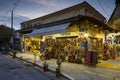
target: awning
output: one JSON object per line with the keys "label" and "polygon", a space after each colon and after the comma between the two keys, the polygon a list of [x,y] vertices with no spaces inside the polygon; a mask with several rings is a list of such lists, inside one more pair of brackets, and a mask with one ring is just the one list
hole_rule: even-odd
{"label": "awning", "polygon": [[70,25],[70,23],[66,23],[64,24],[53,26],[48,27],[34,30],[32,31],[34,32],[30,33],[30,36],[37,36],[46,35],[58,33],[65,33],[66,32],[66,28]]}

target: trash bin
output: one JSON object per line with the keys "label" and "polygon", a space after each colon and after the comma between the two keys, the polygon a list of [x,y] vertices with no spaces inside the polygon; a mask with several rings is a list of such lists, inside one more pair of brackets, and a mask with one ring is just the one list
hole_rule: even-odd
{"label": "trash bin", "polygon": [[91,51],[87,51],[85,59],[85,64],[86,64],[90,66],[95,66],[96,65],[98,61],[97,56],[97,51],[95,50]]}

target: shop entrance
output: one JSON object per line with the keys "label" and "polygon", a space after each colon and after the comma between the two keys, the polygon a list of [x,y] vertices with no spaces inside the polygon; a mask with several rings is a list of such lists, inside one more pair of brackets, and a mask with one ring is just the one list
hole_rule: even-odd
{"label": "shop entrance", "polygon": [[69,36],[65,37],[56,37],[56,39],[45,39],[44,43],[45,45],[45,55],[47,50],[48,54],[47,52],[47,57],[52,58],[56,58],[61,57],[61,60],[64,61],[74,62],[81,63],[82,61],[82,59],[85,55],[85,53],[87,49],[87,39],[85,38],[78,38],[78,36]]}

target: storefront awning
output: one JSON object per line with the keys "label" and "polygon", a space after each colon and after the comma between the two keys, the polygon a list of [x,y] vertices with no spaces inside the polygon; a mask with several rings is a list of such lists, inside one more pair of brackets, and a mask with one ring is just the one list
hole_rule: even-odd
{"label": "storefront awning", "polygon": [[66,32],[66,28],[70,25],[70,23],[66,23],[64,24],[53,26],[48,27],[34,30],[32,31],[34,32],[30,33],[30,36],[37,36],[46,35],[58,33],[65,33]]}

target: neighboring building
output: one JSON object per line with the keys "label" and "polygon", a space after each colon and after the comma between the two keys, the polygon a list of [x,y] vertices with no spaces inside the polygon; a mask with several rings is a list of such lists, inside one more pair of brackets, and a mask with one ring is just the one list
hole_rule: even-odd
{"label": "neighboring building", "polygon": [[117,43],[119,43],[120,45],[120,0],[116,0],[115,4],[116,6],[108,22],[108,25],[116,30],[116,33],[112,33],[108,35],[108,37],[115,36],[113,37],[117,38]]}
{"label": "neighboring building", "polygon": [[116,0],[116,4],[115,2],[116,6],[108,22],[108,23],[110,26],[118,31],[120,31],[120,0]]}
{"label": "neighboring building", "polygon": [[[29,51],[37,49],[37,50],[41,50],[41,48],[44,50],[43,48],[47,49],[52,52],[53,47],[54,49],[53,54],[55,58],[58,52],[57,48],[62,48],[61,50],[66,46],[70,46],[70,47],[73,52],[71,53],[75,54],[76,49],[84,42],[88,44],[86,47],[89,49],[87,50],[94,50],[103,51],[103,44],[106,40],[106,35],[111,31],[113,31],[113,29],[107,26],[104,22],[106,22],[106,20],[104,16],[102,15],[94,8],[89,4],[86,2],[84,2],[77,5],[61,10],[44,16],[34,19],[21,23],[21,47],[23,51]],[[103,54],[103,52],[99,52],[102,54]],[[41,43],[42,42],[44,43]]]}
{"label": "neighboring building", "polygon": [[116,30],[116,32],[114,33],[108,34],[108,36],[107,36],[110,41],[111,38],[114,43],[115,43],[116,51],[117,54],[120,55],[120,0],[116,0],[115,6],[116,4],[116,6],[108,22],[108,25]]}

